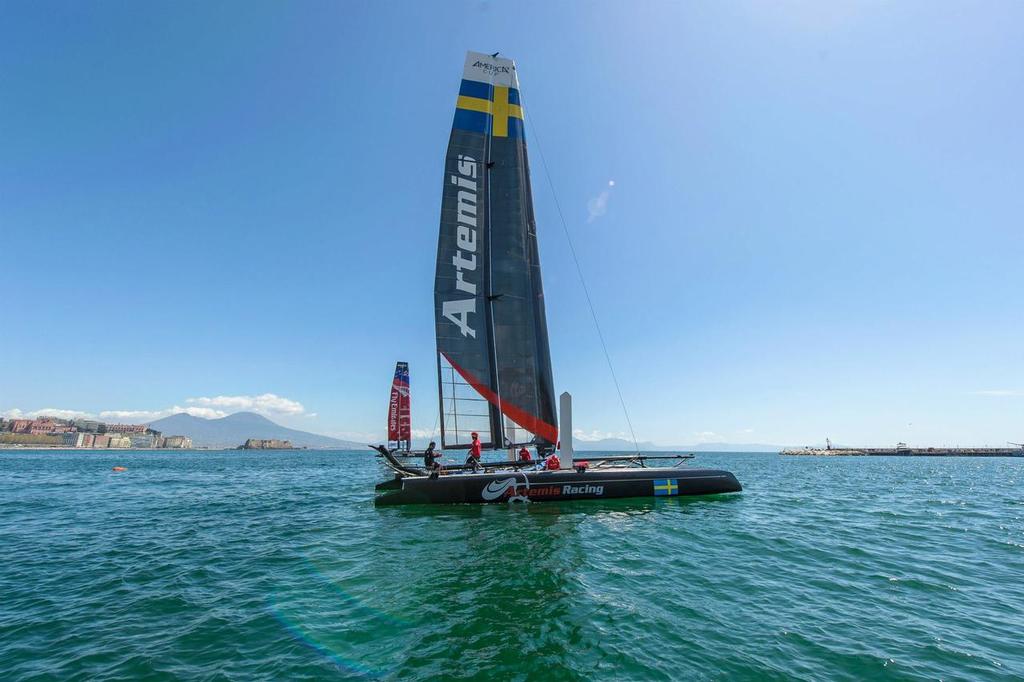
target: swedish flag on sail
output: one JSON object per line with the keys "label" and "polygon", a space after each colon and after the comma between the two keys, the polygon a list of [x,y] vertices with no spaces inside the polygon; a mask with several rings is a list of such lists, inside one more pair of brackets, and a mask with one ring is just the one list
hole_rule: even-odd
{"label": "swedish flag on sail", "polygon": [[657,496],[671,496],[678,495],[679,486],[678,485],[678,479],[653,479],[654,495]]}
{"label": "swedish flag on sail", "polygon": [[523,115],[518,88],[497,85],[466,79],[462,79],[454,121],[452,128],[482,133],[489,133],[494,137],[523,138]]}

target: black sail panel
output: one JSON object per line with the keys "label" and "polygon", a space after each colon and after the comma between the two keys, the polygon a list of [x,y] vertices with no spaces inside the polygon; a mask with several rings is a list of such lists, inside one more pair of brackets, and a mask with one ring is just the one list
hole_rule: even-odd
{"label": "black sail panel", "polygon": [[447,157],[435,294],[443,446],[466,446],[471,431],[479,432],[482,441],[495,447],[528,442],[552,446],[557,440],[554,394],[521,102],[515,64],[510,60],[470,52],[467,56]]}
{"label": "black sail panel", "polygon": [[[488,139],[486,122],[479,119],[483,114],[457,108],[446,156],[435,283],[435,317],[441,410],[442,448],[468,447],[472,432],[478,432],[483,443],[490,446],[498,438],[498,413],[484,395],[494,389],[493,346],[488,308],[486,270],[489,260],[486,224],[486,160]],[[461,90],[473,89],[464,85]]]}
{"label": "black sail panel", "polygon": [[[492,312],[502,412],[519,427],[517,436],[512,437],[517,443],[536,442],[543,445],[554,445],[557,439],[554,394],[538,247],[522,118],[511,117],[508,137],[493,136],[491,147],[490,233]],[[510,89],[510,98],[518,102],[517,92]],[[500,89],[496,89],[496,97],[502,96]]]}

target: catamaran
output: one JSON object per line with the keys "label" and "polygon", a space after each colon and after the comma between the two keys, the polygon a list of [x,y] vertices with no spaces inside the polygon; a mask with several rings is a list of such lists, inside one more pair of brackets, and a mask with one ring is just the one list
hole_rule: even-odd
{"label": "catamaran", "polygon": [[[473,503],[718,494],[742,490],[734,475],[724,470],[682,467],[687,455],[647,455],[589,456],[586,462],[577,461],[573,452],[571,395],[562,393],[557,418],[520,90],[515,62],[497,55],[467,53],[445,163],[435,281],[435,322],[442,450],[469,450],[475,435],[483,449],[510,453],[506,460],[443,467],[439,476],[413,464],[398,450],[380,447],[381,455],[395,477],[377,485],[376,504]],[[408,453],[410,431],[401,431],[401,401],[394,397],[401,387],[391,390],[397,429],[392,431],[389,413],[389,440],[404,441]],[[537,460],[522,463],[511,455],[520,447],[536,447]],[[648,466],[656,460],[676,460],[675,466]],[[408,369],[405,365],[403,386],[408,400]]]}

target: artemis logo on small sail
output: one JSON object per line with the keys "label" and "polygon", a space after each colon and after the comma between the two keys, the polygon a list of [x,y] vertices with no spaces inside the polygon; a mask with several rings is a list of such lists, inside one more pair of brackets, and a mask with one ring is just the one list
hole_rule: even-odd
{"label": "artemis logo on small sail", "polygon": [[459,154],[457,167],[459,175],[450,175],[450,182],[458,187],[457,198],[457,217],[456,252],[451,260],[456,272],[455,290],[469,294],[468,298],[442,301],[442,315],[458,327],[462,335],[475,338],[476,334],[470,323],[469,315],[476,312],[476,301],[477,287],[475,274],[470,274],[468,280],[466,274],[477,272],[477,217],[478,195],[477,171],[478,165],[474,158]]}

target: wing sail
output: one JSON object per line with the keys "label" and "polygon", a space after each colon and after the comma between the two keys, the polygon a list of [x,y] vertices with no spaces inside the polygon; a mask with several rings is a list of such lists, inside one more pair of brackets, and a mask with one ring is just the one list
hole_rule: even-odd
{"label": "wing sail", "polygon": [[554,394],[521,100],[514,61],[473,52],[467,53],[446,160],[435,290],[435,308],[443,447],[468,447],[471,432],[476,431],[486,446],[499,447],[522,443],[553,445],[557,440]]}
{"label": "wing sail", "polygon": [[388,416],[388,440],[400,443],[404,440],[407,450],[411,444],[411,420],[409,371],[408,362],[397,362],[390,394]]}

